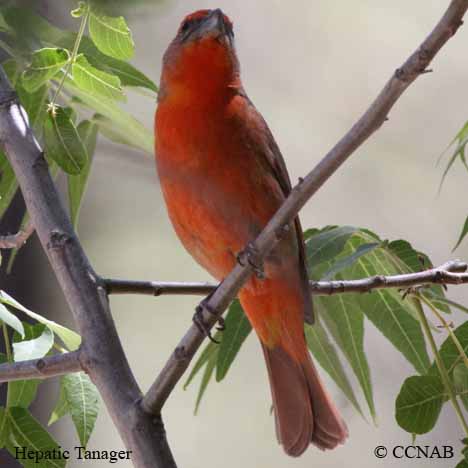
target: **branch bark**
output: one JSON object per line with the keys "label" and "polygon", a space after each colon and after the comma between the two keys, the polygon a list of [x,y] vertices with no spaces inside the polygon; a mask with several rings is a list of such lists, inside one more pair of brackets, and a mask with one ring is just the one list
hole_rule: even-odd
{"label": "branch bark", "polygon": [[[253,247],[259,258],[264,258],[280,239],[285,226],[293,219],[304,205],[317,191],[338,169],[357,148],[361,145],[384,123],[391,108],[406,89],[425,70],[439,50],[455,33],[462,23],[462,19],[468,8],[468,0],[452,0],[442,18],[417,50],[395,72],[366,112],[310,173],[296,186],[276,213],[254,242]],[[142,403],[144,410],[158,415],[164,404],[175,386],[186,370],[191,360],[205,338],[196,326],[192,325],[168,360],[165,366],[145,396]],[[204,309],[203,317],[208,327],[212,327],[228,306],[244,283],[252,273],[252,267],[247,263],[243,265],[238,264],[219,286],[207,302],[200,304]]]}
{"label": "branch bark", "polygon": [[[420,272],[388,276],[379,275],[362,279],[338,281],[309,281],[310,291],[312,295],[328,295],[348,293],[366,293],[375,289],[394,288],[402,289],[412,287],[417,287],[429,284],[446,284],[459,285],[468,283],[468,273],[464,273],[468,267],[465,262],[455,261],[450,261],[438,267]],[[118,295],[127,294],[149,295],[153,296],[170,295],[200,295],[205,296],[214,292],[218,285],[207,283],[162,282],[109,279],[102,279],[108,294]]]}
{"label": "branch bark", "polygon": [[63,208],[50,174],[42,151],[29,126],[26,115],[2,68],[0,66],[0,143],[12,166],[23,194],[30,217],[72,312],[83,341],[80,352],[82,366],[98,388],[127,449],[132,451],[133,465],[140,468],[172,468],[176,466],[168,445],[161,417],[155,417],[142,410],[140,402],[142,394],[128,364],[110,312],[106,293],[93,270],[74,232],[68,216]]}
{"label": "branch bark", "polygon": [[34,379],[44,379],[80,371],[83,370],[80,360],[80,352],[77,351],[68,353],[56,355],[39,359],[10,363],[5,363],[0,365],[0,383],[17,380]]}
{"label": "branch bark", "polygon": [[11,249],[20,248],[28,239],[32,235],[34,231],[34,227],[32,223],[28,223],[23,230],[19,230],[16,234],[0,236],[0,249]]}

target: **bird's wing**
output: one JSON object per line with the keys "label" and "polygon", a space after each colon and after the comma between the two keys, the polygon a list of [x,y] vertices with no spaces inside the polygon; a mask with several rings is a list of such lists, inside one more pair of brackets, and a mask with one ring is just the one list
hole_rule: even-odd
{"label": "bird's wing", "polygon": [[[284,159],[278,146],[266,122],[243,90],[239,90],[239,98],[245,100],[245,108],[248,115],[245,121],[249,122],[249,128],[257,134],[257,142],[259,136],[263,143],[260,148],[267,148],[267,151],[261,150],[256,153],[264,157],[265,161],[279,184],[286,198],[292,190],[291,182]],[[305,312],[305,321],[311,325],[314,321],[314,316],[311,297],[309,290],[309,280],[306,265],[306,259],[305,246],[301,224],[298,216],[296,216],[294,222],[299,252],[299,259],[301,278],[307,302]]]}

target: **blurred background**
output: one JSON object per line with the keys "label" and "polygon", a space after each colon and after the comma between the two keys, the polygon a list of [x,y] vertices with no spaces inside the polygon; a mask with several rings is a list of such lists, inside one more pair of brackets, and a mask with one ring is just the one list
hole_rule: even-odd
{"label": "blurred background", "polygon": [[[183,17],[195,9],[221,7],[234,21],[237,47],[245,88],[269,124],[284,155],[293,181],[308,172],[364,111],[392,73],[432,29],[449,2],[439,0],[345,1],[310,1],[248,0],[170,0],[159,2],[133,2],[125,13],[136,44],[135,65],[158,82],[162,55]],[[460,166],[450,173],[439,197],[437,191],[444,166],[436,167],[437,158],[468,118],[467,67],[468,31],[464,28],[445,46],[432,65],[434,73],[421,76],[401,98],[384,126],[342,167],[301,212],[303,227],[321,227],[328,224],[349,224],[368,228],[388,239],[404,238],[429,255],[436,265],[454,257],[451,251],[466,216],[467,175]],[[373,453],[376,446],[410,445],[411,439],[394,420],[394,402],[404,378],[414,373],[412,368],[367,321],[365,345],[371,369],[379,424],[377,428],[363,420],[340,394],[335,385],[322,373],[351,431],[347,444],[327,454],[312,448],[297,460],[286,457],[276,442],[266,370],[257,340],[251,335],[223,384],[210,384],[197,417],[193,413],[198,381],[185,392],[180,385],[169,399],[164,416],[169,441],[179,467],[266,467],[271,468],[336,467],[345,462],[349,467],[454,467],[459,457],[461,432],[450,405],[446,405],[434,431],[417,439],[419,445],[454,445],[455,460],[417,460],[386,458],[377,461]],[[153,160],[147,156],[101,139],[81,215],[79,235],[94,267],[104,277],[177,281],[210,279],[183,249],[170,226],[161,196]],[[112,309],[127,355],[141,385],[146,390],[189,325],[199,297],[134,297],[111,297]],[[72,318],[36,239],[22,251],[8,284],[10,291],[27,289],[27,296],[16,293],[16,297],[31,308],[73,327]],[[119,450],[124,446],[103,407],[89,449]],[[73,28],[77,27],[67,14],[73,3],[50,0],[36,3],[51,22]],[[148,127],[152,127],[155,101],[138,94],[128,94],[128,109]],[[59,393],[55,383],[42,386],[34,412],[45,423]],[[54,425],[55,435],[65,449],[78,444],[71,422],[66,419]],[[449,296],[468,305],[467,287],[449,289]],[[70,461],[69,466],[108,466],[106,461]],[[455,254],[468,260],[468,241]],[[129,467],[132,463],[123,461],[118,466]]]}

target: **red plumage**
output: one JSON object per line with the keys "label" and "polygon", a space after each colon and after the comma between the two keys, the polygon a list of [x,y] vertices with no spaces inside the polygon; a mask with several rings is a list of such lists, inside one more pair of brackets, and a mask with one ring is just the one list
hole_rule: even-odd
{"label": "red plumage", "polygon": [[[285,164],[268,126],[245,94],[241,83],[238,62],[233,42],[232,23],[220,10],[199,10],[185,19],[164,57],[161,84],[155,121],[155,154],[160,180],[169,215],[177,234],[185,247],[198,263],[220,281],[235,267],[237,253],[257,236],[285,199],[291,188]],[[312,441],[322,449],[333,448],[347,438],[347,429],[325,390],[307,350],[303,329],[304,317],[312,315],[312,305],[308,288],[301,226],[297,218],[284,238],[265,259],[265,279],[251,278],[240,291],[239,299],[262,344],[269,375],[279,440],[288,454],[298,457]]]}

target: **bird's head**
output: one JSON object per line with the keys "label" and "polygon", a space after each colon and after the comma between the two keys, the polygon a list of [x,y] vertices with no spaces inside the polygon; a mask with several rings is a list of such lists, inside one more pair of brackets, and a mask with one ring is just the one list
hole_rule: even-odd
{"label": "bird's head", "polygon": [[185,17],[181,24],[175,37],[169,46],[164,56],[161,81],[162,97],[166,94],[182,88],[187,92],[193,91],[207,95],[220,92],[236,84],[239,78],[239,67],[234,44],[233,23],[220,9],[208,10],[197,11]]}

